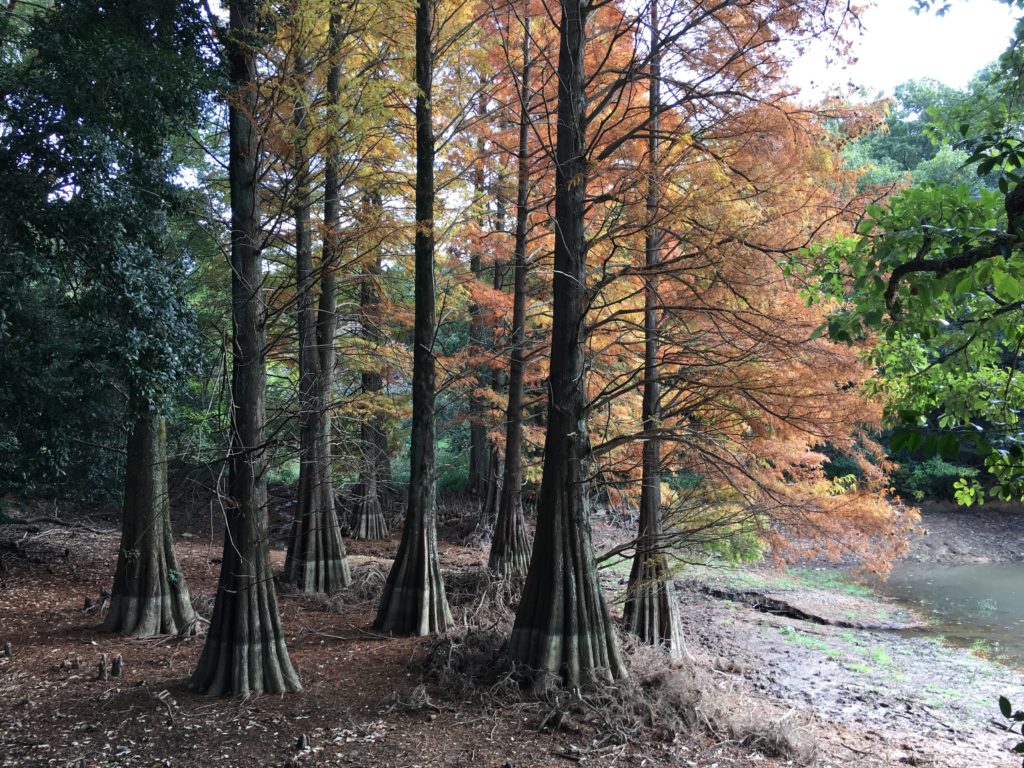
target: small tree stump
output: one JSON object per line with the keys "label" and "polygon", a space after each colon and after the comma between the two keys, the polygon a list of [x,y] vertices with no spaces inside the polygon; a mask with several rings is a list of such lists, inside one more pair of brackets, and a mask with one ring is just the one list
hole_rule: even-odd
{"label": "small tree stump", "polygon": [[108,657],[106,653],[102,653],[100,659],[98,666],[98,680],[104,681],[108,679]]}
{"label": "small tree stump", "polygon": [[8,658],[12,658],[12,647],[10,642],[6,641],[3,646],[3,657]]}
{"label": "small tree stump", "polygon": [[110,672],[111,677],[121,677],[123,670],[123,660],[121,655],[117,654],[113,659]]}

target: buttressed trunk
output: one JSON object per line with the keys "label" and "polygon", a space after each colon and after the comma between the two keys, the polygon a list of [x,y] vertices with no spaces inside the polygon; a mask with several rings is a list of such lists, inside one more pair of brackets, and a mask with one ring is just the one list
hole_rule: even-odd
{"label": "buttressed trunk", "polygon": [[253,0],[232,0],[229,5],[231,35],[227,50],[229,73],[235,92],[229,106],[229,180],[231,208],[232,317],[233,335],[231,393],[232,399],[228,497],[225,501],[225,532],[222,564],[212,619],[203,652],[189,683],[193,690],[212,695],[294,691],[302,688],[289,660],[277,608],[268,551],[264,432],[265,412],[265,309],[262,302],[262,273],[259,243],[258,173],[259,139],[252,117],[257,107],[257,3]]}
{"label": "buttressed trunk", "polygon": [[537,530],[528,574],[510,643],[512,660],[535,672],[535,685],[542,688],[558,680],[575,687],[591,680],[612,680],[626,675],[597,575],[585,494],[587,443],[584,322],[587,304],[584,217],[586,194],[585,5],[578,0],[561,0],[558,120],[556,151],[556,215],[548,414],[542,484],[539,501]]}
{"label": "buttressed trunk", "polygon": [[[645,238],[645,311],[644,315],[645,351],[642,415],[644,431],[648,436],[642,446],[642,484],[639,515],[639,535],[627,588],[627,597],[624,607],[624,625],[645,643],[666,647],[674,658],[681,654],[682,642],[677,600],[665,556],[661,550],[661,473],[660,442],[655,435],[660,419],[660,390],[658,361],[659,341],[657,276],[661,257],[661,234],[657,225],[659,198],[658,174],[659,152],[660,69],[659,56],[655,52],[652,56],[649,89],[648,159],[650,164],[646,205],[649,223]],[[651,1],[651,48],[656,51],[658,44],[658,23],[657,2]]]}
{"label": "buttressed trunk", "polygon": [[[337,161],[332,158],[325,188],[325,222],[327,234],[321,267],[321,316],[315,320],[314,305],[315,276],[313,271],[308,158],[305,145],[308,128],[305,105],[301,94],[294,110],[296,129],[295,160],[296,185],[294,206],[300,378],[299,383],[300,471],[297,501],[282,578],[306,594],[333,594],[348,585],[351,579],[335,508],[330,447],[330,396],[333,367],[333,337],[336,296],[334,269],[337,231],[338,191]],[[296,70],[301,78],[305,72],[305,63],[297,56]],[[336,15],[332,14],[331,21],[336,23]]]}
{"label": "buttressed trunk", "polygon": [[522,419],[525,366],[525,347],[528,203],[530,178],[528,157],[530,82],[530,22],[528,16],[524,21],[523,64],[521,81],[516,218],[513,264],[513,313],[506,421],[506,445],[503,478],[488,564],[489,568],[503,575],[521,577],[526,574],[529,562],[529,545],[522,505],[523,461],[523,430]]}
{"label": "buttressed trunk", "polygon": [[416,185],[415,296],[414,359],[412,386],[413,416],[410,452],[411,467],[407,513],[399,551],[389,573],[377,615],[376,626],[384,631],[422,635],[446,631],[452,623],[440,570],[436,539],[435,414],[435,371],[433,348],[435,326],[433,184],[434,142],[431,111],[432,69],[433,63],[432,36],[434,0],[420,0],[416,10],[416,77],[419,88],[416,103],[417,162]]}
{"label": "buttressed trunk", "polygon": [[109,613],[100,629],[140,637],[163,635],[190,635],[196,633],[196,619],[190,602],[189,591],[176,559],[170,521],[170,509],[167,480],[166,429],[164,419],[146,405],[134,400],[136,416],[128,442],[121,539]]}
{"label": "buttressed trunk", "polygon": [[[386,478],[382,477],[384,465],[390,466],[382,420],[379,416],[374,416],[360,426],[362,461],[354,519],[353,536],[358,539],[380,539],[388,537],[388,530],[381,502],[381,484],[390,482],[390,471]],[[382,340],[381,325],[381,301],[378,283],[382,271],[378,256],[364,264],[360,295],[362,335],[370,348],[378,348]],[[375,395],[383,389],[383,378],[379,371],[365,371],[360,375],[364,393]],[[379,210],[379,204],[374,199],[374,208]]]}

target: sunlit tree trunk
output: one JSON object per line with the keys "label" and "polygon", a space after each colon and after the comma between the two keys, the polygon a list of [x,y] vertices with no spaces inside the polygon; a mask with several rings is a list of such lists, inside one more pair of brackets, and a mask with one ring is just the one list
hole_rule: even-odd
{"label": "sunlit tree trunk", "polygon": [[528,150],[531,59],[530,54],[530,21],[528,16],[524,21],[523,64],[521,77],[516,218],[513,264],[513,307],[510,363],[508,381],[505,461],[499,502],[489,558],[489,567],[497,572],[515,577],[525,576],[529,562],[529,545],[522,502],[523,464],[523,403],[525,371],[527,246],[530,173]]}
{"label": "sunlit tree trunk", "polygon": [[189,684],[193,690],[212,695],[294,691],[302,688],[289,659],[279,618],[268,552],[264,436],[266,375],[265,370],[265,310],[262,293],[258,192],[259,139],[254,119],[257,101],[257,1],[233,0],[229,4],[230,22],[226,53],[233,92],[229,104],[229,180],[231,211],[232,320],[233,334],[231,394],[232,398],[228,498],[224,501],[226,525],[221,571],[211,623],[203,651]]}
{"label": "sunlit tree trunk", "polygon": [[[334,152],[328,151],[325,185],[325,226],[327,230],[321,268],[321,292],[319,312],[314,311],[315,274],[313,269],[309,179],[310,165],[306,147],[308,123],[304,81],[294,109],[296,134],[294,172],[296,176],[293,211],[295,227],[297,306],[300,375],[298,388],[300,447],[300,470],[297,501],[282,579],[303,592],[331,594],[347,586],[351,579],[335,508],[330,447],[330,400],[334,359],[333,349],[336,308],[335,262],[337,257],[338,203],[339,198],[337,160]],[[329,88],[336,104],[340,79],[337,69],[337,14],[330,14],[330,29],[333,58],[329,66]],[[308,77],[304,60],[296,56],[295,70],[299,78]]]}
{"label": "sunlit tree trunk", "polygon": [[[649,171],[646,206],[649,223],[645,237],[645,304],[644,321],[645,347],[642,413],[644,431],[647,436],[642,447],[642,483],[639,513],[639,534],[627,589],[627,597],[624,607],[624,625],[645,643],[664,646],[676,657],[682,652],[677,600],[664,553],[661,549],[661,475],[660,442],[655,435],[660,423],[660,393],[658,363],[659,339],[657,273],[660,261],[661,235],[656,222],[659,202],[658,164],[659,160],[660,58],[656,53],[652,56],[649,89],[649,130],[648,139]],[[651,1],[651,48],[657,50],[659,29],[656,0]]]}
{"label": "sunlit tree trunk", "polygon": [[587,304],[584,218],[587,188],[585,71],[584,67],[586,3],[576,0],[561,0],[560,47],[558,69],[558,120],[556,154],[555,233],[551,347],[546,441],[536,536],[527,578],[510,642],[511,659],[536,673],[535,684],[542,687],[558,679],[574,687],[590,680],[609,680],[627,675],[597,577],[585,491],[587,430],[584,327]]}
{"label": "sunlit tree trunk", "polygon": [[109,612],[102,626],[103,631],[119,632],[137,637],[195,634],[196,622],[185,580],[177,562],[171,530],[170,511],[167,479],[166,430],[164,419],[142,400],[133,398],[134,423],[128,441],[121,538]]}
{"label": "sunlit tree trunk", "polygon": [[413,416],[410,452],[410,483],[406,518],[399,551],[389,573],[375,622],[378,628],[395,633],[424,635],[447,630],[452,622],[441,575],[436,542],[435,407],[435,365],[433,348],[435,327],[434,252],[434,140],[431,108],[433,65],[432,33],[435,0],[420,0],[416,10],[416,79],[419,90],[416,102],[416,149],[415,318],[412,394]]}

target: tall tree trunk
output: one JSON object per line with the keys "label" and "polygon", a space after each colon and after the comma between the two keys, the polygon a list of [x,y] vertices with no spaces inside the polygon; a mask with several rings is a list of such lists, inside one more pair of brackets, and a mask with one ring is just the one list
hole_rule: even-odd
{"label": "tall tree trunk", "polygon": [[[381,484],[391,481],[389,470],[386,481],[382,476],[382,467],[390,465],[382,418],[375,416],[369,418],[362,423],[360,429],[362,458],[353,534],[356,539],[379,539],[388,537],[388,530],[381,503]],[[381,326],[382,318],[379,282],[382,272],[380,258],[377,254],[363,266],[362,280],[360,288],[360,304],[362,335],[369,348],[379,348],[382,339]],[[361,373],[361,382],[364,393],[374,396],[383,389],[383,377],[377,370]],[[370,196],[374,211],[380,211],[380,201],[378,197]]]}
{"label": "tall tree trunk", "polygon": [[[485,400],[475,392],[484,386],[484,372],[478,364],[473,364],[471,380],[472,388],[469,399],[470,439],[469,472],[469,489],[479,502],[482,512],[487,500],[489,464],[489,450],[485,420],[487,406]],[[481,307],[474,302],[469,307],[470,318],[469,343],[470,355],[479,356],[485,348],[488,333],[481,316]],[[485,180],[484,163],[485,141],[480,135],[476,141],[476,163],[473,176],[473,192],[475,204],[479,205],[485,193]],[[474,283],[480,280],[483,273],[483,266],[478,249],[473,247],[470,257],[470,269]],[[478,104],[478,117],[482,119],[486,109],[482,92]],[[485,217],[480,213],[476,218],[482,229]]]}
{"label": "tall tree trunk", "polygon": [[[337,160],[335,152],[328,152],[325,192],[325,223],[327,232],[321,266],[322,289],[318,317],[314,312],[315,275],[313,269],[309,177],[309,161],[306,144],[309,127],[303,81],[294,111],[296,135],[294,172],[296,176],[293,211],[295,226],[297,309],[300,375],[298,390],[300,441],[300,470],[297,501],[282,579],[305,593],[332,594],[347,586],[351,580],[335,508],[330,448],[330,401],[333,365],[333,338],[336,295],[334,268],[337,246],[339,203]],[[337,102],[340,74],[336,72],[338,15],[332,13],[330,19],[331,48],[334,55],[330,65],[329,88],[333,85],[332,104]],[[302,56],[295,56],[296,75],[303,80],[308,77]]]}
{"label": "tall tree trunk", "polygon": [[513,308],[511,346],[506,417],[506,441],[504,469],[497,515],[488,563],[490,568],[502,574],[518,577],[525,576],[529,561],[529,546],[522,503],[523,461],[523,432],[522,417],[525,369],[527,248],[530,174],[528,150],[531,59],[530,52],[530,20],[527,16],[524,20],[523,59],[520,99],[516,224],[513,263]]}
{"label": "tall tree trunk", "polygon": [[[624,626],[646,643],[665,647],[677,658],[682,652],[678,606],[666,559],[660,548],[661,522],[661,475],[660,442],[655,435],[660,422],[660,390],[658,365],[659,331],[657,273],[660,264],[661,236],[657,223],[659,196],[660,61],[656,52],[652,56],[649,89],[649,135],[648,139],[649,171],[646,207],[649,223],[645,237],[645,307],[644,320],[645,348],[642,414],[644,431],[647,436],[642,447],[642,483],[639,514],[639,535],[628,584],[624,613]],[[651,1],[651,49],[657,50],[659,29],[656,0]]]}
{"label": "tall tree trunk", "polygon": [[109,612],[101,629],[141,637],[196,634],[196,620],[190,601],[188,588],[176,559],[171,528],[167,479],[166,430],[164,419],[143,401],[133,398],[134,422],[127,444],[127,458],[122,519],[122,531]]}
{"label": "tall tree trunk", "polygon": [[586,247],[584,228],[587,183],[585,71],[584,67],[586,3],[579,0],[561,0],[560,49],[558,68],[558,123],[556,148],[555,241],[548,416],[536,538],[522,598],[509,644],[512,659],[537,673],[536,685],[543,687],[558,679],[575,687],[590,679],[607,680],[627,675],[599,583],[594,559],[588,506],[585,497],[587,426],[585,377]]}
{"label": "tall tree trunk", "polygon": [[[503,465],[501,448],[488,436],[486,443],[487,447],[487,468],[485,478],[485,491],[478,521],[478,529],[488,532],[492,530],[496,520],[503,476]],[[506,206],[504,180],[499,170],[495,180],[495,199],[496,203],[495,224],[495,232],[504,234],[506,223]],[[496,292],[503,291],[507,266],[504,262],[496,258],[494,262],[492,286]],[[491,375],[491,387],[496,394],[500,394],[506,383],[506,372],[498,366],[493,365]],[[496,360],[499,340],[496,330],[491,329],[489,343],[492,354]]]}
{"label": "tall tree trunk", "polygon": [[232,324],[233,328],[231,436],[229,454],[229,496],[225,504],[226,526],[222,565],[212,620],[203,651],[189,684],[194,690],[212,695],[294,691],[302,688],[289,659],[279,618],[268,552],[264,433],[265,411],[265,309],[262,298],[258,189],[259,139],[254,119],[257,103],[257,0],[232,0],[229,5],[230,23],[226,49],[233,94],[229,107],[229,181],[231,206]]}
{"label": "tall tree trunk", "polygon": [[417,140],[416,197],[414,364],[412,385],[413,415],[410,454],[411,463],[408,505],[401,543],[383,592],[376,622],[377,628],[394,633],[423,635],[447,630],[452,622],[439,565],[436,537],[435,396],[435,366],[433,354],[435,327],[434,256],[434,140],[431,109],[433,62],[432,37],[434,0],[420,0],[416,10],[416,79],[419,90],[416,102],[416,136]]}

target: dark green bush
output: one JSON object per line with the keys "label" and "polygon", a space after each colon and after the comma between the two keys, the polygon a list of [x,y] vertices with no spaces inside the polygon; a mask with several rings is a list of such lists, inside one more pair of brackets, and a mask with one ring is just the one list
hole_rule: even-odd
{"label": "dark green bush", "polygon": [[927,459],[917,460],[910,459],[904,462],[892,473],[891,482],[896,493],[903,498],[914,501],[933,500],[955,500],[954,482],[962,478],[972,479],[977,477],[979,472],[976,468],[953,464],[936,455]]}

